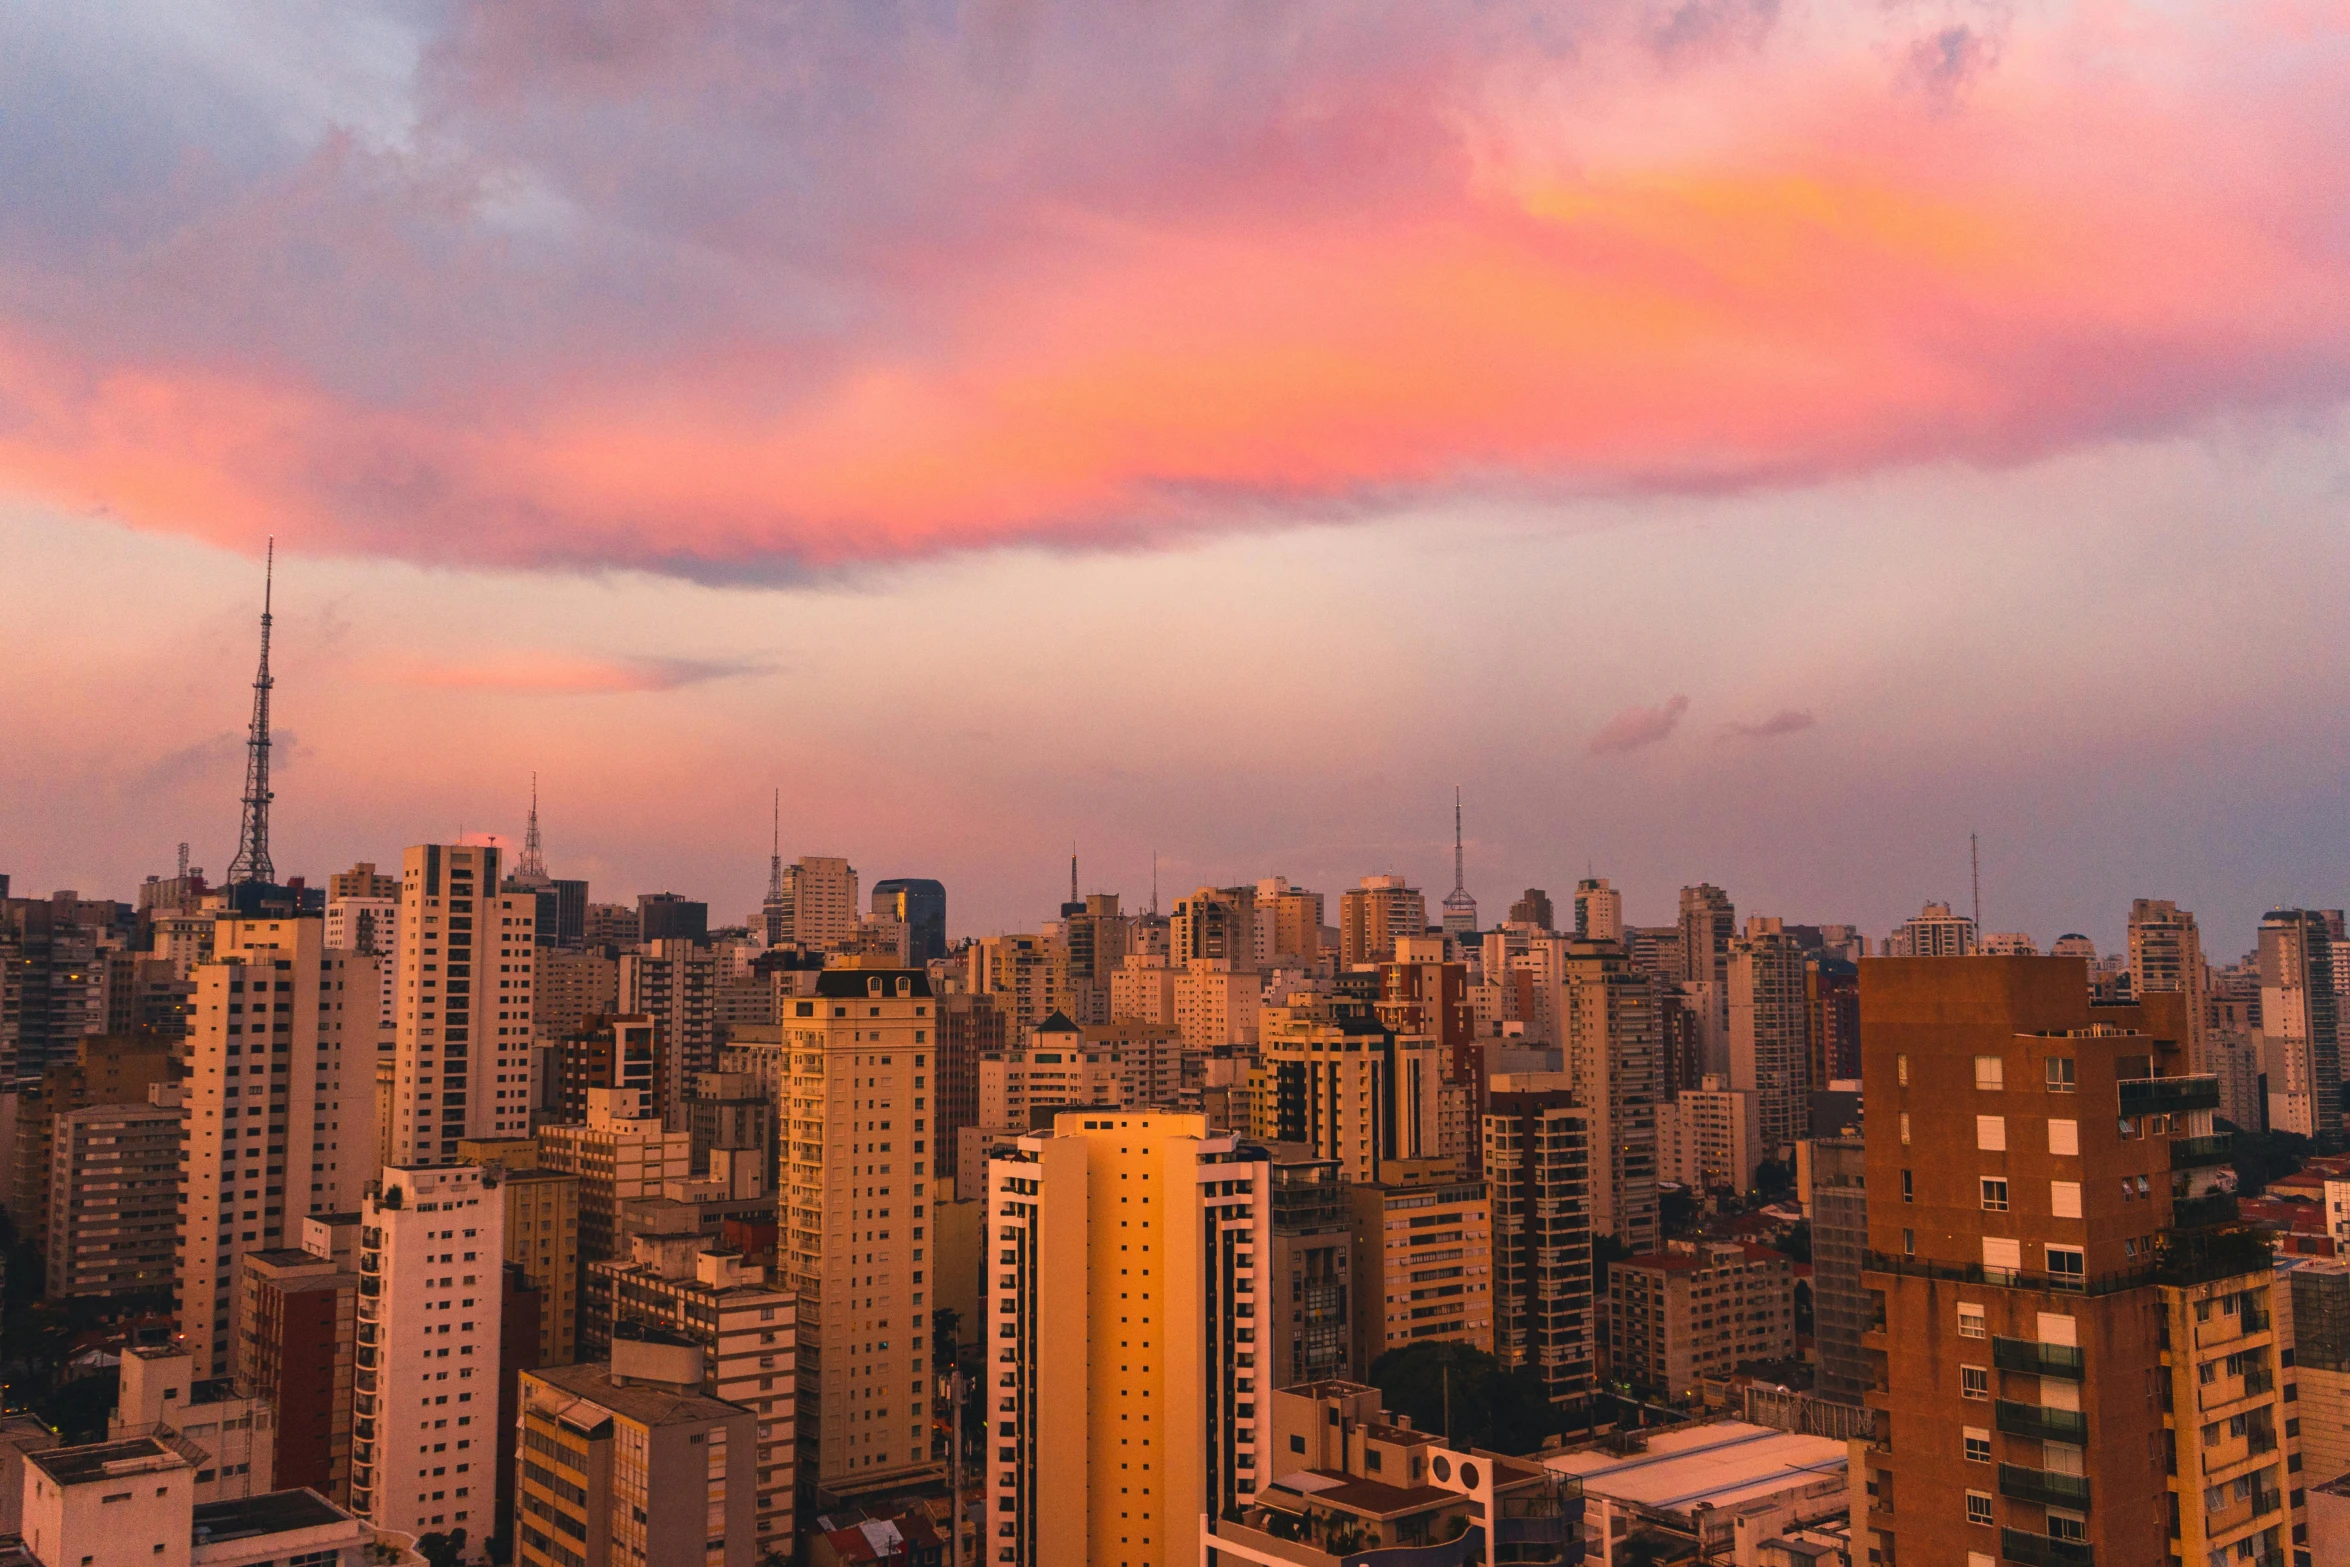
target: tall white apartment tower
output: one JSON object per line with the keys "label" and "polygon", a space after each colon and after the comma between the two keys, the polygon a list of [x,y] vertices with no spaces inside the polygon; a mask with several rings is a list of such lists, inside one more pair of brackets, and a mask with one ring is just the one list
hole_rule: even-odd
{"label": "tall white apartment tower", "polygon": [[493,846],[427,844],[404,853],[398,931],[399,988],[388,1164],[409,1167],[456,1162],[458,1140],[529,1136],[529,1085],[536,894],[499,894],[500,850]]}
{"label": "tall white apartment tower", "polygon": [[2342,1125],[2342,1081],[2339,1064],[2338,1000],[2333,987],[2334,957],[2330,928],[2322,910],[2280,909],[2267,912],[2260,927],[2258,953],[2261,987],[2262,1069],[2267,1076],[2270,1128],[2320,1139],[2337,1138]]}
{"label": "tall white apartment tower", "polygon": [[1281,1372],[1271,1362],[1271,1313],[1282,1306],[1259,1286],[1271,1265],[1271,1165],[1261,1151],[1229,1134],[1212,1134],[1199,1114],[1073,1110],[1057,1116],[1052,1134],[1028,1137],[987,1166],[982,1395],[989,1399],[981,1563],[1012,1567],[1147,1567],[1200,1561],[1199,1521],[1248,1507],[1287,1457],[1272,1453],[1270,1398]]}
{"label": "tall white apartment tower", "polygon": [[220,918],[211,960],[196,965],[191,1027],[183,1048],[181,1197],[175,1283],[180,1331],[198,1381],[231,1374],[238,1259],[248,1252],[299,1247],[305,1216],[351,1209],[373,1175],[375,1026],[378,959],[326,949],[317,917]]}
{"label": "tall white apartment tower", "polygon": [[2186,996],[2191,1071],[2200,1073],[2214,1070],[2206,1061],[2206,1003],[2210,985],[2195,915],[2166,899],[2134,899],[2128,925],[2128,950],[2133,996],[2173,991]]}
{"label": "tall white apartment tower", "polygon": [[379,1528],[417,1535],[463,1528],[475,1554],[494,1532],[504,1207],[497,1165],[387,1167],[361,1206],[351,1508]]}

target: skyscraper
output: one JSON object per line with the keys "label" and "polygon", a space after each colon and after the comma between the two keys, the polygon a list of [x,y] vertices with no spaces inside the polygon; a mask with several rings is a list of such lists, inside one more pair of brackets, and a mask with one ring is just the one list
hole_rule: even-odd
{"label": "skyscraper", "polygon": [[[1772,1156],[1808,1133],[1808,1030],[1804,954],[1776,917],[1752,916],[1744,933],[1730,944],[1727,981],[1731,1087],[1754,1094],[1762,1150]],[[1741,1172],[1740,1185],[1752,1173]]]}
{"label": "skyscraper", "polygon": [[375,1137],[373,1085],[379,959],[325,949],[319,918],[221,919],[212,960],[196,969],[196,1009],[187,1047],[188,1074],[182,1084],[186,1149],[177,1270],[179,1327],[197,1380],[226,1376],[232,1368],[232,1320],[238,1259],[247,1252],[300,1246],[304,1216],[350,1210],[373,1172]]}
{"label": "skyscraper", "polygon": [[[1973,955],[1978,949],[1977,932],[1972,918],[1955,914],[1947,903],[1927,902],[1919,914],[1902,923],[1886,938],[1886,957],[1956,957]],[[2065,941],[2086,941],[2078,936],[2059,939],[2059,956]]]}
{"label": "skyscraper", "polygon": [[2168,899],[2135,899],[2132,904],[2128,928],[2128,953],[2133,997],[2165,992],[2184,995],[2193,1039],[2190,1046],[2191,1062],[2197,1072],[2212,1070],[2205,1058],[2204,1040],[2209,979],[2195,916]]}
{"label": "skyscraper", "polygon": [[947,955],[946,891],[942,883],[934,879],[895,877],[876,882],[871,892],[871,910],[874,915],[906,925],[911,935],[909,961],[918,967],[943,958]]}
{"label": "skyscraper", "polygon": [[1735,910],[1727,893],[1708,882],[1681,889],[1679,924],[1682,977],[1692,981],[1718,984],[1726,978],[1730,944],[1736,935]]}
{"label": "skyscraper", "polygon": [[1587,1399],[1596,1388],[1596,1321],[1593,1302],[1592,1225],[1589,1176],[1593,1150],[1591,1111],[1576,1105],[1566,1073],[1496,1074],[1482,1122],[1483,1162],[1492,1214],[1494,1352],[1505,1366],[1533,1366],[1553,1404],[1572,1405]]}
{"label": "skyscraper", "polygon": [[398,946],[401,977],[395,1035],[389,1163],[407,1168],[455,1161],[458,1140],[524,1136],[530,1131],[529,1079],[536,908],[533,895],[498,893],[501,850],[491,846],[430,844],[411,847],[404,853]]}
{"label": "skyscraper", "polygon": [[413,1535],[464,1528],[475,1543],[495,1532],[504,1235],[498,1166],[453,1165],[437,1167],[387,1167],[362,1204],[351,1507],[377,1527]]}
{"label": "skyscraper", "polygon": [[1260,1151],[1208,1129],[1202,1116],[1160,1112],[1100,1115],[1079,1111],[1058,1116],[1052,1134],[1026,1137],[987,1167],[986,1206],[991,1232],[984,1311],[993,1407],[982,1551],[988,1561],[1031,1567],[1080,1562],[1162,1567],[1199,1561],[1199,1520],[1247,1506],[1275,1463],[1258,1441],[1260,1326],[1269,1308],[1257,1268],[1272,1256],[1270,1167]]}
{"label": "skyscraper", "polygon": [[1579,880],[1574,896],[1574,935],[1583,939],[1619,941],[1625,937],[1621,895],[1606,878]]}
{"label": "skyscraper", "polygon": [[1653,1249],[1658,1237],[1656,1106],[1660,1096],[1658,1007],[1650,979],[1634,970],[1624,949],[1617,943],[1562,940],[1554,1009],[1566,1068],[1578,1103],[1593,1112],[1592,1223],[1594,1234],[1613,1235],[1636,1253]]}
{"label": "skyscraper", "polygon": [[2268,1083],[2269,1127],[2331,1142],[2340,1138],[2342,1127],[2337,998],[2333,984],[2335,954],[2327,922],[2321,911],[2279,908],[2265,915],[2259,932],[2262,1056]]}
{"label": "skyscraper", "polygon": [[1424,935],[1427,929],[1424,896],[1398,875],[1377,875],[1363,877],[1359,887],[1341,893],[1340,960],[1345,967],[1391,961],[1397,937]]}

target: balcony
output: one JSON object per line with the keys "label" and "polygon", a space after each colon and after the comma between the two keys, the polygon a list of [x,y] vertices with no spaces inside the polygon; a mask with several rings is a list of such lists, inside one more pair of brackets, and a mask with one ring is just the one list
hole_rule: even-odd
{"label": "balcony", "polygon": [[2210,1166],[2228,1162],[2233,1138],[2227,1134],[2177,1138],[2170,1143],[2172,1170]]}
{"label": "balcony", "polygon": [[2239,1216],[2238,1198],[2231,1193],[2215,1193],[2199,1198],[2175,1199],[2172,1205],[2174,1229],[2207,1228],[2234,1222]]}
{"label": "balcony", "polygon": [[2265,1489],[2254,1492],[2252,1510],[2255,1518],[2279,1511],[2283,1505],[2283,1492],[2279,1489]]}
{"label": "balcony", "polygon": [[2026,1374],[2057,1377],[2077,1382],[2083,1380],[2085,1367],[2084,1355],[2080,1347],[2004,1337],[1994,1337],[1992,1349],[1993,1364],[2001,1370]]}
{"label": "balcony", "polygon": [[2217,1110],[2221,1104],[2217,1077],[2209,1073],[2120,1080],[2117,1084],[2120,1113],[2125,1116],[2140,1116],[2148,1114],[2173,1114],[2199,1110]]}
{"label": "balcony", "polygon": [[2086,1509],[2090,1502],[2090,1483],[2087,1477],[2001,1463],[1998,1473],[2000,1494],[2013,1499],[2073,1509]]}
{"label": "balcony", "polygon": [[2001,1530],[2001,1554],[2004,1561],[2027,1564],[2031,1567],[2094,1567],[2091,1547],[2084,1543],[2062,1540],[2011,1528]]}
{"label": "balcony", "polygon": [[2030,1439],[2052,1441],[2078,1446],[2086,1446],[2087,1425],[2085,1413],[2001,1399],[1995,1403],[1995,1425],[1998,1430],[2009,1435]]}

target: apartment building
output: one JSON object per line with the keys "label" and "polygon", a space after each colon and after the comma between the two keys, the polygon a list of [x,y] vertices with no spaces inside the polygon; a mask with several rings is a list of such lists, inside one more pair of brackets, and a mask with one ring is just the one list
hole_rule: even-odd
{"label": "apartment building", "polygon": [[182,1119],[177,1090],[166,1090],[163,1104],[93,1106],[57,1115],[49,1119],[48,1219],[44,1236],[47,1295],[52,1299],[138,1294],[168,1288],[176,1276]]}
{"label": "apartment building", "polygon": [[464,1141],[459,1146],[460,1163],[498,1165],[504,1173],[498,1188],[504,1202],[503,1260],[517,1268],[539,1304],[536,1364],[543,1366],[570,1364],[577,1359],[577,1339],[582,1312],[580,1236],[581,1175],[571,1171],[542,1167],[542,1149],[536,1138]]}
{"label": "apartment building", "polygon": [[455,1161],[459,1139],[527,1135],[530,1129],[530,1043],[532,1036],[532,981],[536,962],[535,895],[499,893],[500,850],[493,846],[428,844],[408,848],[403,857],[397,960],[400,973],[388,1163],[407,1168]]}
{"label": "apartment building", "polygon": [[269,1482],[279,1488],[307,1487],[340,1504],[348,1502],[354,1408],[357,1274],[340,1268],[333,1259],[297,1248],[249,1253],[243,1260],[235,1384],[239,1392],[271,1412]]}
{"label": "apartment building", "polygon": [[1494,1348],[1494,1266],[1491,1207],[1484,1182],[1463,1178],[1454,1160],[1382,1161],[1373,1180],[1351,1183],[1347,1191],[1354,1222],[1352,1308],[1355,1364],[1367,1373],[1383,1353],[1422,1342],[1455,1340],[1489,1352]]}
{"label": "apartment building", "polygon": [[1540,1376],[1551,1401],[1564,1407],[1582,1404],[1596,1388],[1597,1323],[1593,1299],[1591,1183],[1592,1116],[1574,1101],[1570,1079],[1563,1073],[1495,1074],[1481,1126],[1483,1169],[1491,1209],[1493,1351],[1505,1367],[1532,1366]]}
{"label": "apartment building", "polygon": [[1292,1005],[1267,1009],[1261,1042],[1255,1134],[1267,1140],[1307,1145],[1320,1157],[1338,1160],[1345,1180],[1374,1180],[1381,1160],[1432,1158],[1438,1151],[1442,1132],[1443,1057],[1434,1038],[1394,1035],[1377,1021],[1367,1003],[1338,998],[1318,998],[1303,1004],[1293,996]]}
{"label": "apartment building", "polygon": [[1796,1351],[1792,1260],[1770,1248],[1739,1242],[1673,1241],[1664,1250],[1616,1262],[1609,1269],[1610,1375],[1672,1400],[1687,1397],[1702,1377],[1727,1375],[1743,1363],[1792,1360]]}
{"label": "apartment building", "polygon": [[1564,1064],[1578,1102],[1593,1111],[1597,1156],[1592,1167],[1594,1233],[1611,1235],[1634,1251],[1653,1250],[1658,1238],[1656,1117],[1663,1090],[1660,1078],[1661,1037],[1656,994],[1648,978],[1637,970],[1625,948],[1610,942],[1558,939],[1550,962],[1555,974],[1546,985],[1549,1013],[1556,1021]]}
{"label": "apartment building", "polygon": [[[1742,934],[1730,941],[1725,968],[1729,1055],[1729,1087],[1753,1095],[1762,1155],[1772,1155],[1808,1134],[1809,1028],[1804,951],[1777,917],[1752,916]],[[1751,1165],[1736,1183],[1743,1189]]]}
{"label": "apartment building", "polygon": [[[688,1130],[667,1128],[653,1112],[650,1093],[642,1089],[592,1089],[587,1091],[588,1117],[584,1125],[552,1125],[539,1131],[540,1168],[572,1176],[577,1180],[577,1252],[582,1266],[620,1255],[622,1209],[633,1200],[664,1197],[669,1183],[686,1181],[692,1176],[692,1139]],[[606,1351],[610,1323],[597,1319],[587,1301],[581,1300],[574,1355],[599,1360]]]}
{"label": "apartment building", "polygon": [[1424,935],[1428,929],[1424,896],[1399,875],[1364,876],[1359,887],[1340,893],[1340,964],[1345,967],[1388,962],[1394,960],[1396,939]]}
{"label": "apartment building", "polygon": [[1267,1380],[1281,1386],[1347,1376],[1352,1372],[1353,1342],[1351,1327],[1353,1216],[1337,1160],[1312,1157],[1310,1150],[1275,1144],[1270,1149],[1270,1186],[1273,1217],[1267,1278],[1269,1335],[1260,1353]]}
{"label": "apartment building", "polygon": [[1258,1269],[1271,1258],[1270,1165],[1232,1136],[1211,1134],[1201,1116],[1149,1111],[1111,1116],[1078,1112],[1058,1116],[1052,1134],[1026,1137],[987,1166],[988,1267],[982,1334],[992,1433],[986,1445],[984,1560],[1023,1567],[1086,1561],[1098,1567],[1166,1567],[1198,1561],[1200,1519],[1250,1505],[1274,1462],[1260,1440],[1260,1400],[1273,1390],[1260,1380],[1267,1307]]}
{"label": "apartment building", "polygon": [[1684,1089],[1656,1107],[1657,1175],[1676,1181],[1698,1196],[1720,1189],[1743,1193],[1751,1189],[1756,1168],[1769,1153],[1761,1129],[1759,1096],[1752,1091],[1733,1088],[1722,1074],[1707,1074],[1698,1087]]}

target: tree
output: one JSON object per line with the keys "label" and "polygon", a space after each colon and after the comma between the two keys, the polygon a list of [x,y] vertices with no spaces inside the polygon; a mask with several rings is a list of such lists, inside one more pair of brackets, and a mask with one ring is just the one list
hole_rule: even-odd
{"label": "tree", "polygon": [[1756,1190],[1763,1197],[1770,1198],[1785,1194],[1794,1187],[1795,1171],[1791,1162],[1770,1158],[1762,1161],[1756,1168],[1755,1177]]}
{"label": "tree", "polygon": [[960,1313],[950,1308],[941,1308],[932,1313],[933,1359],[934,1369],[942,1373],[949,1371],[955,1366],[959,1348],[958,1336]]}
{"label": "tree", "polygon": [[437,1532],[426,1533],[418,1539],[415,1550],[432,1567],[460,1567],[464,1557],[467,1532],[462,1526],[445,1533]]}
{"label": "tree", "polygon": [[1775,1248],[1794,1261],[1809,1264],[1812,1260],[1812,1235],[1809,1221],[1801,1221],[1789,1227],[1787,1231],[1775,1244]]}
{"label": "tree", "polygon": [[1415,1428],[1444,1435],[1456,1449],[1480,1447],[1510,1455],[1537,1451],[1545,1438],[1567,1429],[1562,1412],[1550,1402],[1539,1373],[1529,1366],[1505,1370],[1493,1355],[1460,1342],[1419,1344],[1384,1354],[1371,1366],[1370,1381],[1380,1388],[1388,1412],[1410,1418]]}
{"label": "tree", "polygon": [[1668,1236],[1686,1235],[1696,1225],[1700,1214],[1700,1205],[1696,1197],[1686,1190],[1665,1191],[1660,1196],[1660,1229]]}
{"label": "tree", "polygon": [[2256,1196],[2270,1182],[2297,1172],[2314,1149],[2310,1138],[2289,1132],[2273,1131],[2264,1133],[2239,1132],[2232,1139],[2229,1150],[2238,1178],[2239,1193]]}

